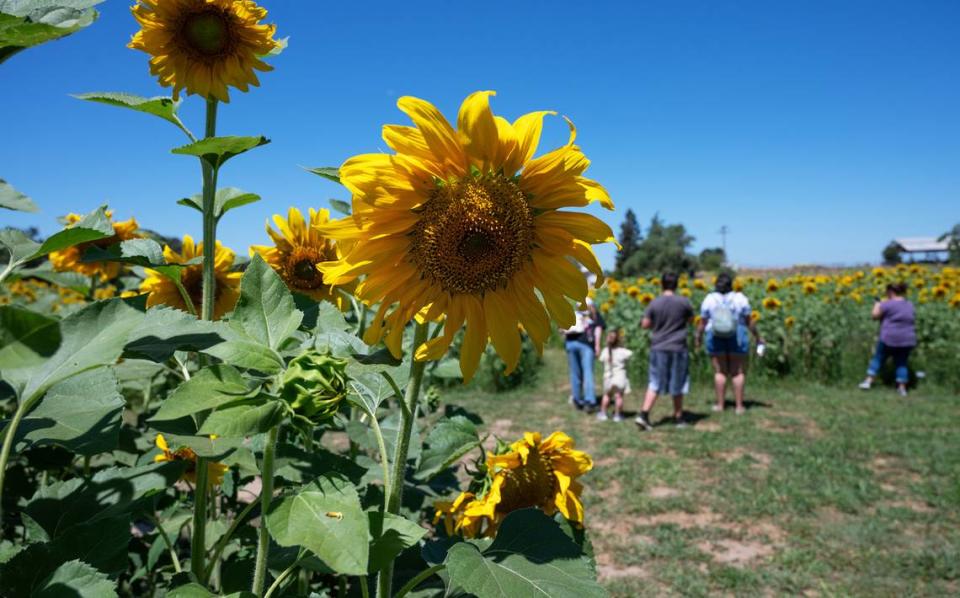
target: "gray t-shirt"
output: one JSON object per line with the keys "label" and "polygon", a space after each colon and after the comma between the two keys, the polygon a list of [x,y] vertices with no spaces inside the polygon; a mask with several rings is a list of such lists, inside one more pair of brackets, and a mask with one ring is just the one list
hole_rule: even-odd
{"label": "gray t-shirt", "polygon": [[678,295],[661,295],[652,301],[645,312],[644,317],[649,318],[652,324],[652,334],[651,349],[663,351],[683,351],[687,349],[687,327],[694,314],[694,309],[688,298]]}

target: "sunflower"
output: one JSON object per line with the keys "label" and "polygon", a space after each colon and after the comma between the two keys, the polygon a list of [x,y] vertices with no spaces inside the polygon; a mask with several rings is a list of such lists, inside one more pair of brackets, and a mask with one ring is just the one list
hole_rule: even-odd
{"label": "sunflower", "polygon": [[[115,234],[101,239],[77,244],[49,254],[49,259],[55,270],[60,271],[73,271],[88,276],[98,276],[102,282],[116,278],[121,272],[124,266],[119,262],[104,261],[100,262],[85,262],[81,261],[85,252],[92,247],[104,249],[110,246],[127,240],[142,237],[137,233],[139,226],[135,219],[119,222],[112,222],[112,212],[108,211],[106,216],[110,219]],[[66,220],[68,228],[74,225],[81,220],[82,216],[72,213],[67,215]]]}
{"label": "sunflower", "polygon": [[638,299],[643,305],[649,305],[655,298],[652,293],[647,292],[640,295]]}
{"label": "sunflower", "polygon": [[765,297],[762,302],[763,307],[770,310],[774,310],[778,309],[782,306],[782,302],[778,299],[774,297]]}
{"label": "sunflower", "polygon": [[[186,461],[187,467],[183,474],[182,479],[192,484],[196,485],[196,467],[197,455],[190,447],[181,447],[173,451],[170,450],[165,438],[162,434],[158,434],[155,441],[156,447],[162,452],[154,457],[154,462],[163,462]],[[208,486],[216,486],[221,484],[225,473],[229,470],[228,466],[219,462],[209,461],[207,466],[208,476]]]}
{"label": "sunflower", "polygon": [[796,322],[796,318],[793,316],[789,316],[785,318],[784,323],[785,326],[788,330],[793,328]]}
{"label": "sunflower", "polygon": [[246,92],[249,85],[260,86],[254,70],[269,71],[273,68],[259,59],[278,47],[279,43],[273,39],[276,31],[276,25],[259,24],[268,12],[252,1],[244,0],[139,0],[131,9],[141,28],[132,38],[127,47],[151,54],[150,72],[159,78],[160,85],[173,87],[173,99],[179,99],[180,90],[229,103],[228,85]]}
{"label": "sunflower", "polygon": [[750,318],[752,322],[756,322],[758,321],[762,318],[762,314],[758,311],[754,311],[750,313]]}
{"label": "sunflower", "polygon": [[804,294],[811,295],[817,293],[818,289],[816,283],[809,281],[804,283],[802,289]]}
{"label": "sunflower", "polygon": [[627,288],[627,293],[631,298],[636,298],[641,294],[641,290],[638,286],[632,285]]}
{"label": "sunflower", "polygon": [[876,278],[883,278],[885,277],[887,273],[885,269],[881,267],[876,267],[872,269],[872,275]]}
{"label": "sunflower", "polygon": [[435,523],[443,518],[448,533],[458,532],[466,537],[493,536],[501,522],[510,512],[525,508],[539,508],[549,515],[559,512],[570,521],[582,526],[585,512],[579,497],[583,487],[575,479],[591,470],[593,465],[591,457],[586,452],[575,450],[575,442],[563,432],[555,432],[542,441],[540,433],[526,432],[523,439],[513,443],[506,452],[498,455],[488,453],[486,490],[481,497],[465,491],[452,502],[436,502]]}
{"label": "sunflower", "polygon": [[[315,226],[329,223],[329,211],[325,209],[316,210],[309,208],[309,224],[304,218],[299,208],[290,207],[286,221],[279,215],[274,215],[273,220],[280,232],[276,231],[267,222],[266,231],[273,241],[275,246],[250,246],[250,254],[259,253],[263,259],[277,271],[290,290],[309,296],[318,301],[328,300],[343,310],[350,308],[350,301],[334,287],[323,284],[323,276],[318,267],[319,263],[340,259],[342,255],[337,245],[332,241],[323,237]],[[351,294],[356,285],[351,283],[342,288]]]}
{"label": "sunflower", "polygon": [[681,295],[688,298],[692,296],[692,291],[688,288],[681,288],[679,291],[680,295]]}
{"label": "sunflower", "polygon": [[707,290],[707,286],[702,279],[695,279],[694,282],[694,288],[698,290]]}
{"label": "sunflower", "polygon": [[766,284],[766,290],[771,293],[779,290],[780,286],[779,282],[774,278],[770,278]]}
{"label": "sunflower", "polygon": [[938,285],[932,289],[931,293],[934,298],[938,299],[942,299],[946,297],[948,293],[948,288],[942,285]]}
{"label": "sunflower", "polygon": [[950,307],[956,309],[956,308],[960,308],[960,293],[959,293],[955,295],[949,300],[949,303]]}
{"label": "sunflower", "polygon": [[[214,319],[219,319],[225,314],[233,309],[239,296],[241,273],[231,271],[235,257],[234,252],[217,241],[215,255],[215,271],[216,281]],[[148,276],[141,284],[140,291],[148,294],[147,306],[166,305],[186,311],[190,311],[183,297],[172,280],[154,270],[147,270]],[[192,302],[194,313],[199,313],[203,295],[202,270],[202,263],[195,263],[181,269],[181,283]],[[203,242],[195,243],[190,235],[184,235],[181,253],[177,253],[168,246],[164,246],[164,256],[167,264],[185,264],[203,255]]]}
{"label": "sunflower", "polygon": [[516,324],[521,321],[539,352],[551,331],[551,318],[564,328],[574,325],[574,305],[584,302],[588,284],[575,262],[580,262],[602,282],[604,275],[590,244],[616,241],[609,226],[590,214],[559,210],[566,207],[583,207],[594,200],[610,210],[614,207],[604,187],[582,175],[590,163],[574,143],[575,127],[571,125],[569,143],[534,159],[546,111],[530,113],[511,123],[492,114],[489,105],[490,90],[469,95],[460,108],[457,131],[431,103],[412,97],[401,97],[397,106],[411,117],[416,127],[385,125],[382,137],[397,154],[369,154],[352,157],[340,167],[340,181],[353,193],[353,216],[318,227],[328,238],[357,241],[342,259],[321,265],[326,284],[342,285],[364,276],[355,293],[363,302],[380,306],[363,340],[372,345],[383,339],[392,353],[399,357],[404,327],[413,318],[433,320],[445,315],[443,334],[416,348],[417,360],[435,360],[444,355],[458,330],[467,325],[459,361],[466,381],[473,375],[489,338],[511,373],[519,360],[521,344]]}

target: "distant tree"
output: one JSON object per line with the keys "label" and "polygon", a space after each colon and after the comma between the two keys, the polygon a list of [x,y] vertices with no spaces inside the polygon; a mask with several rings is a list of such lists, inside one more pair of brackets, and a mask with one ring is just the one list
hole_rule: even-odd
{"label": "distant tree", "polygon": [[639,244],[636,251],[623,263],[622,276],[636,276],[670,270],[678,272],[693,272],[696,268],[697,258],[687,252],[689,247],[696,239],[688,233],[682,224],[665,224],[656,213],[651,220],[646,236]]}
{"label": "distant tree", "polygon": [[901,263],[902,259],[899,245],[895,242],[890,242],[884,249],[882,253],[883,263],[889,266]]}
{"label": "distant tree", "polygon": [[706,271],[716,272],[722,269],[726,261],[726,256],[724,250],[718,246],[713,248],[707,248],[701,251],[699,255],[699,268]]}
{"label": "distant tree", "polygon": [[642,239],[642,232],[635,214],[632,209],[628,209],[625,214],[624,220],[621,226],[619,241],[621,248],[617,253],[615,267],[615,274],[618,276],[624,276],[623,269],[624,264],[636,251]]}
{"label": "distant tree", "polygon": [[[43,240],[39,233],[39,229],[35,227],[22,228],[12,227],[4,227],[5,230],[17,230],[24,234],[28,238],[34,242],[41,243]],[[0,265],[6,265],[9,261],[9,253],[4,246],[0,245]],[[31,266],[36,265],[40,260],[34,260],[27,265]]]}
{"label": "distant tree", "polygon": [[960,223],[958,223],[949,231],[940,236],[939,241],[948,241],[949,261],[953,264],[960,264]]}

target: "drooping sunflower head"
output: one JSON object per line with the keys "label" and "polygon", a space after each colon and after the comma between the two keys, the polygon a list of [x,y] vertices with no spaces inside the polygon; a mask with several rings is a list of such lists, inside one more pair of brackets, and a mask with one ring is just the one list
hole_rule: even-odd
{"label": "drooping sunflower head", "polygon": [[494,536],[499,525],[510,512],[525,508],[539,508],[549,515],[559,512],[567,519],[579,525],[585,520],[580,496],[583,486],[575,480],[592,469],[593,463],[591,457],[583,451],[575,450],[574,440],[562,432],[555,432],[542,441],[540,433],[526,432],[524,438],[515,442],[504,452],[488,455],[486,489],[479,497],[467,491],[451,502],[438,502],[435,522],[443,517],[448,533],[456,532],[470,538],[481,535]]}
{"label": "drooping sunflower head", "polygon": [[323,275],[319,268],[320,263],[337,260],[342,256],[340,246],[334,241],[323,236],[317,227],[330,222],[329,210],[309,208],[309,221],[305,220],[299,208],[291,207],[285,220],[280,214],[272,216],[277,229],[273,229],[268,222],[266,226],[267,233],[274,242],[273,246],[250,246],[250,255],[257,253],[276,270],[291,291],[307,295],[318,301],[328,300],[343,310],[350,308],[350,301],[341,291],[352,293],[356,285],[354,281],[339,287],[324,284]]}
{"label": "drooping sunflower head", "polygon": [[[127,240],[142,237],[138,232],[139,227],[136,219],[132,218],[126,221],[112,222],[114,235],[93,241],[77,244],[49,254],[49,259],[55,270],[60,271],[72,271],[88,276],[98,276],[102,282],[116,278],[123,270],[123,264],[119,262],[104,261],[100,262],[86,262],[82,261],[85,252],[92,247],[105,248]],[[83,218],[79,215],[71,213],[66,216],[67,227],[73,226]],[[107,211],[107,217],[112,220],[112,212]]]}
{"label": "drooping sunflower head", "polygon": [[181,90],[206,97],[213,97],[224,102],[229,102],[228,85],[247,92],[249,85],[260,85],[254,70],[269,71],[273,68],[260,59],[280,45],[274,39],[276,25],[260,24],[268,12],[250,0],[139,0],[131,9],[141,27],[127,46],[151,54],[150,66],[151,74],[156,75],[161,85],[173,87],[173,98],[177,99]]}
{"label": "drooping sunflower head", "polygon": [[613,205],[604,187],[582,175],[590,163],[576,145],[573,125],[568,143],[535,159],[544,117],[551,112],[532,112],[511,123],[489,110],[490,91],[472,93],[462,104],[456,130],[431,103],[411,97],[400,98],[398,105],[413,121],[415,126],[384,126],[383,140],[397,153],[360,155],[347,160],[340,168],[340,180],[353,193],[353,216],[318,227],[327,237],[356,242],[341,258],[321,266],[327,284],[344,284],[364,276],[355,293],[363,302],[380,306],[364,339],[371,344],[384,340],[392,352],[399,356],[403,327],[416,315],[432,320],[445,316],[443,334],[416,348],[416,359],[437,359],[445,353],[459,328],[467,326],[460,358],[465,379],[470,380],[489,338],[511,372],[520,356],[519,322],[539,350],[550,333],[550,319],[567,328],[574,323],[574,306],[584,301],[588,286],[576,263],[584,264],[601,282],[604,276],[590,245],[615,240],[609,227],[594,216],[560,209],[585,206],[594,201],[611,210]]}
{"label": "drooping sunflower head", "polygon": [[[182,479],[192,484],[196,484],[196,472],[197,455],[192,449],[185,446],[171,451],[165,438],[162,434],[158,434],[155,440],[156,447],[162,452],[154,456],[154,462],[166,462],[185,461],[187,466],[183,474]],[[208,461],[207,469],[208,473],[208,487],[220,485],[225,474],[230,468],[220,462]]]}
{"label": "drooping sunflower head", "polygon": [[[242,273],[232,271],[235,255],[233,251],[225,247],[218,241],[216,245],[215,258],[215,294],[214,319],[219,319],[235,307],[239,295],[239,287]],[[183,295],[172,280],[157,271],[147,270],[148,275],[141,284],[140,291],[148,294],[147,306],[165,305],[187,311],[191,311]],[[203,294],[203,265],[198,261],[181,269],[181,283],[191,301],[194,313],[200,313]],[[182,245],[182,250],[179,254],[168,246],[164,246],[164,256],[167,264],[186,264],[203,256],[203,242],[195,243],[191,236],[185,234]]]}

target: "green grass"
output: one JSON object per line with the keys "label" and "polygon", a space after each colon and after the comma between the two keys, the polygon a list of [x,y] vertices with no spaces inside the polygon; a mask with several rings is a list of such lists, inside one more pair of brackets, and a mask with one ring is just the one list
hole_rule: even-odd
{"label": "green grass", "polygon": [[[911,595],[943,596],[960,594],[960,397],[922,387],[904,401],[884,387],[865,394],[853,388],[769,384],[748,386],[747,399],[756,403],[745,415],[710,412],[711,389],[699,385],[688,400],[687,411],[701,418],[690,429],[676,430],[669,421],[669,399],[661,398],[653,412],[655,432],[641,434],[632,422],[600,423],[567,405],[569,390],[562,352],[547,351],[535,386],[492,395],[468,387],[447,392],[446,399],[481,414],[488,431],[513,441],[525,430],[566,431],[594,457],[595,467],[584,479],[588,529],[597,554],[601,581],[613,596],[804,593],[822,595],[894,596]],[[626,400],[629,412],[636,409],[641,390]]]}

